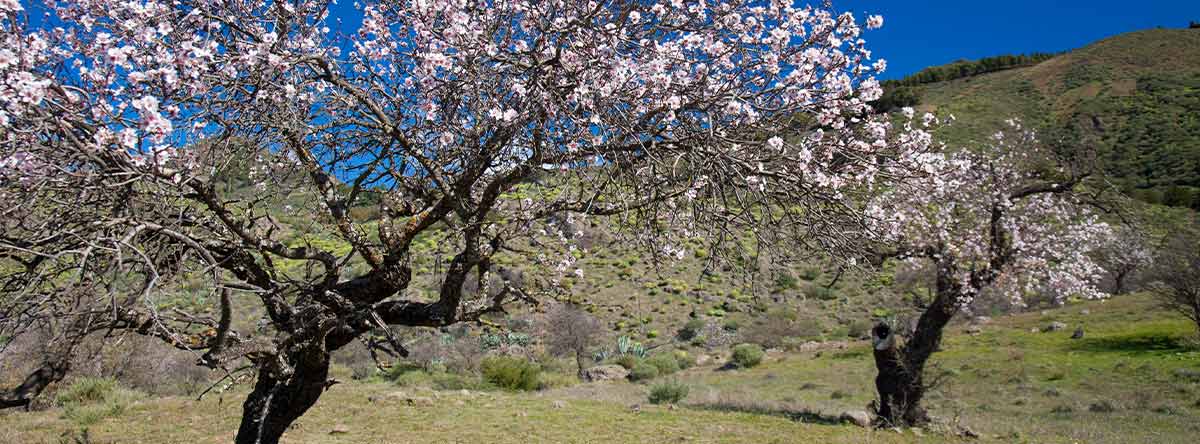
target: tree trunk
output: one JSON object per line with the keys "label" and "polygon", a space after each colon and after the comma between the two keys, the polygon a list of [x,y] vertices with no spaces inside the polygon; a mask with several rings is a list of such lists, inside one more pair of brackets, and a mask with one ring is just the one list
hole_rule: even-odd
{"label": "tree trunk", "polygon": [[926,363],[931,355],[939,348],[944,327],[957,312],[960,289],[948,274],[939,273],[937,296],[921,316],[911,337],[901,347],[895,333],[887,324],[881,323],[875,326],[872,331],[875,361],[878,372],[875,382],[879,397],[878,414],[883,423],[889,425],[919,425],[929,421],[928,415],[921,404],[926,388],[923,376]]}
{"label": "tree trunk", "polygon": [[309,350],[295,353],[289,361],[293,368],[291,375],[275,375],[261,369],[254,388],[243,404],[242,420],[235,440],[236,444],[277,444],[283,434],[291,424],[313,406],[326,388],[329,366],[329,355],[323,350]]}
{"label": "tree trunk", "polygon": [[584,380],[584,373],[583,354],[581,350],[575,350],[575,358],[577,366],[577,375],[579,379]]}
{"label": "tree trunk", "polygon": [[1125,289],[1125,285],[1126,277],[1128,273],[1122,270],[1117,272],[1114,276],[1114,295],[1122,295],[1126,293]]}
{"label": "tree trunk", "polygon": [[41,366],[27,376],[20,385],[10,391],[0,392],[0,409],[19,407],[28,408],[34,399],[48,386],[63,379],[70,367],[70,354],[44,360]]}

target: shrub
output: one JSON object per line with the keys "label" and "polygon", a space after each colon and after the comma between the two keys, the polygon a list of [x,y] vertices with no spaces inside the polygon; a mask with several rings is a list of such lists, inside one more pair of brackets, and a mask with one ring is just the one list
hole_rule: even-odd
{"label": "shrub", "polygon": [[630,371],[629,377],[631,381],[643,381],[653,379],[659,376],[659,372],[658,368],[645,362],[638,362]]}
{"label": "shrub", "polygon": [[125,412],[130,404],[141,397],[140,393],[119,386],[115,379],[107,378],[81,378],[73,383],[58,394],[56,400],[64,409],[64,417],[83,427],[89,426],[96,423],[105,418],[119,416]]}
{"label": "shrub", "polygon": [[767,348],[774,348],[782,346],[786,338],[793,337],[814,338],[820,336],[823,329],[819,320],[807,316],[798,320],[795,312],[788,310],[775,310],[768,311],[766,318],[758,321],[741,329],[739,333],[742,341],[749,343],[755,343]]}
{"label": "shrub", "polygon": [[739,329],[740,325],[738,321],[734,319],[727,319],[723,324],[722,328],[726,331],[731,332],[735,332]]}
{"label": "shrub", "polygon": [[57,403],[61,406],[73,404],[87,404],[102,401],[112,395],[117,390],[118,386],[116,379],[106,378],[100,378],[84,377],[75,381],[57,394],[56,399]]}
{"label": "shrub", "polygon": [[424,368],[422,365],[410,362],[396,362],[385,371],[384,376],[387,380],[395,381],[411,373],[423,372]]}
{"label": "shrub", "polygon": [[849,337],[857,339],[861,339],[869,337],[872,325],[869,321],[859,320],[851,323],[848,328],[847,335]]}
{"label": "shrub", "polygon": [[1055,406],[1055,407],[1051,409],[1051,413],[1060,414],[1069,414],[1074,412],[1074,408],[1072,406],[1065,404]]}
{"label": "shrub", "polygon": [[777,293],[789,290],[793,290],[799,287],[799,280],[794,276],[788,272],[785,271],[780,273],[775,277],[775,281],[774,283],[775,287],[774,291]]}
{"label": "shrub", "polygon": [[737,367],[742,368],[750,368],[760,364],[764,356],[764,351],[759,345],[753,344],[741,344],[733,347],[733,354],[730,362]]}
{"label": "shrub", "polygon": [[675,373],[681,369],[676,358],[673,354],[658,354],[646,359],[646,363],[655,367],[658,371],[658,375],[663,376]]}
{"label": "shrub", "polygon": [[682,350],[678,350],[674,352],[674,356],[680,369],[687,369],[692,367],[696,365],[696,361],[695,357],[691,356],[687,351]]}
{"label": "shrub", "polygon": [[541,369],[538,365],[524,359],[513,357],[498,356],[484,359],[481,365],[484,380],[501,388],[512,390],[520,390],[530,391],[538,389]]}
{"label": "shrub", "polygon": [[677,333],[678,338],[685,341],[689,341],[697,337],[704,328],[706,324],[702,319],[691,319]]}
{"label": "shrub", "polygon": [[630,370],[634,368],[641,360],[635,356],[631,355],[621,355],[612,360],[613,364],[619,365],[625,369]]}
{"label": "shrub", "polygon": [[1108,413],[1113,412],[1117,410],[1116,406],[1111,402],[1107,400],[1102,400],[1098,402],[1089,405],[1089,411],[1099,413]]}
{"label": "shrub", "polygon": [[428,386],[432,385],[432,376],[424,370],[416,370],[392,373],[388,372],[388,378],[395,384],[404,387],[411,387]]}
{"label": "shrub", "polygon": [[652,385],[649,395],[649,402],[653,404],[660,404],[664,403],[675,404],[686,398],[689,393],[689,387],[686,385],[677,381],[669,381]]}
{"label": "shrub", "polygon": [[832,300],[838,298],[834,291],[830,288],[820,285],[810,283],[810,284],[805,287],[804,294],[806,297],[820,300]]}

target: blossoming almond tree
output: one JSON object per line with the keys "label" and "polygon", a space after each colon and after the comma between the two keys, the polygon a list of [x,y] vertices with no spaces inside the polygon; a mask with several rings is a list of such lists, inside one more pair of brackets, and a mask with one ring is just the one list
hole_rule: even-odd
{"label": "blossoming almond tree", "polygon": [[[256,376],[235,441],[273,444],[328,388],[329,354],[366,333],[394,326],[441,326],[481,321],[513,299],[533,300],[553,290],[559,277],[579,273],[564,224],[582,217],[609,217],[645,242],[671,254],[679,236],[701,236],[723,246],[751,231],[764,245],[791,251],[799,243],[847,256],[869,235],[861,204],[876,185],[919,171],[931,138],[921,125],[897,127],[866,105],[881,94],[874,76],[885,64],[871,59],[854,16],[780,1],[647,2],[363,1],[359,29],[344,29],[328,1],[177,0],[20,2],[0,0],[0,202],[4,223],[0,241],[0,335],[49,334],[46,363],[18,388],[5,394],[6,405],[22,405],[66,372],[73,345],[93,332],[147,334],[197,354],[199,364],[230,371],[245,359]],[[449,260],[432,298],[412,291],[415,240],[436,231]],[[268,209],[282,207],[347,247],[337,248],[289,235]],[[544,266],[542,274],[518,283],[495,275],[494,258],[521,254]],[[178,304],[181,283],[204,281],[196,303]],[[241,192],[228,184],[243,169],[252,189]],[[258,328],[238,328],[233,320],[259,315]],[[374,204],[378,220],[350,210]],[[463,292],[469,278],[483,291]]]}
{"label": "blossoming almond tree", "polygon": [[1092,197],[1081,193],[1091,170],[1064,162],[1046,162],[1054,157],[1040,150],[1033,133],[1016,122],[1010,122],[1010,131],[997,133],[989,146],[977,151],[962,151],[943,156],[940,161],[927,163],[932,172],[928,177],[902,182],[873,201],[869,211],[875,224],[873,232],[882,234],[880,241],[891,249],[886,255],[906,260],[931,262],[936,273],[935,293],[906,342],[899,344],[892,326],[881,322],[872,332],[878,375],[876,381],[881,419],[891,424],[919,424],[929,420],[921,404],[925,389],[924,370],[927,360],[939,347],[944,326],[983,289],[1010,295],[1017,306],[1025,295],[1040,292],[1063,298],[1069,296],[1097,298],[1105,295],[1094,286],[1104,273],[1091,254],[1111,239],[1111,229],[1091,210]]}

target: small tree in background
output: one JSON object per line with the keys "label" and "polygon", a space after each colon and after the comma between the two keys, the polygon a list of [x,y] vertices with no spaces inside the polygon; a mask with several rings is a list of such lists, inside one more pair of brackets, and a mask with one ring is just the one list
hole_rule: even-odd
{"label": "small tree in background", "polygon": [[554,306],[546,316],[544,330],[546,337],[546,343],[551,353],[562,356],[571,356],[575,359],[578,377],[583,378],[584,363],[589,349],[601,342],[603,330],[599,321],[575,304],[563,303]]}
{"label": "small tree in background", "polygon": [[1151,269],[1149,278],[1153,281],[1153,291],[1166,308],[1179,312],[1195,323],[1200,333],[1200,232],[1194,225],[1174,229],[1164,240],[1155,257],[1155,264]]}
{"label": "small tree in background", "polygon": [[1096,256],[1097,262],[1103,266],[1112,282],[1111,294],[1118,295],[1132,291],[1131,285],[1137,285],[1135,281],[1139,272],[1151,265],[1154,259],[1154,254],[1144,234],[1136,228],[1122,226],[1114,230],[1108,240],[1097,252]]}

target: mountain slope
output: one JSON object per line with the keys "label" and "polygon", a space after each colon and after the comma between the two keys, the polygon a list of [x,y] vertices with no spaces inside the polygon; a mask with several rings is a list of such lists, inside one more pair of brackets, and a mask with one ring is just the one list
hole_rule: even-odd
{"label": "mountain slope", "polygon": [[1200,29],[1153,29],[1114,36],[1030,66],[923,85],[915,88],[920,111],[930,111],[942,116],[954,115],[958,121],[941,131],[944,140],[953,145],[977,143],[1005,126],[1004,121],[1014,117],[1040,130],[1044,141],[1070,153],[1095,148],[1115,182],[1130,194],[1149,202],[1200,208],[1197,192],[1200,188]]}

